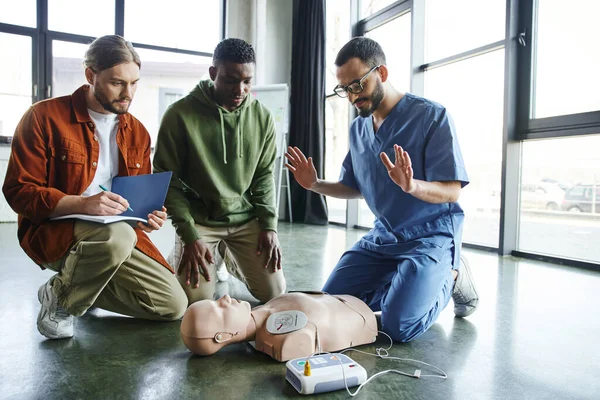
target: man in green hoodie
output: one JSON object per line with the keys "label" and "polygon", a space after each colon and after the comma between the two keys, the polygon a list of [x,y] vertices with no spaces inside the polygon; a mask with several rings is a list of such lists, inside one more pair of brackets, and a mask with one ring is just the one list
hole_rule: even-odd
{"label": "man in green hoodie", "polygon": [[213,65],[209,68],[210,80],[200,81],[191,93],[170,106],[163,117],[158,135],[154,160],[154,172],[173,171],[173,176],[165,203],[177,232],[173,263],[190,303],[204,299],[212,299],[215,291],[216,267],[220,244],[224,244],[235,265],[235,275],[241,278],[255,297],[264,302],[285,292],[285,280],[281,266],[281,251],[276,233],[277,219],[273,173],[276,150],[274,122],[268,110],[250,94],[255,63],[255,52],[249,44],[239,39],[226,39],[218,44],[213,55]]}

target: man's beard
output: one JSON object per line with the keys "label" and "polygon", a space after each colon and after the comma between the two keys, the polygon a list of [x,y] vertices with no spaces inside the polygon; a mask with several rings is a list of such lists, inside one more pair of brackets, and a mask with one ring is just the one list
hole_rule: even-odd
{"label": "man's beard", "polygon": [[129,102],[124,108],[115,104],[118,100],[110,102],[105,94],[99,89],[95,87],[94,92],[94,96],[101,105],[105,110],[115,114],[126,114],[131,103],[130,99]]}
{"label": "man's beard", "polygon": [[359,109],[359,116],[364,117],[368,117],[375,111],[376,111],[384,97],[383,85],[379,82],[377,82],[376,87],[373,92],[369,100],[371,101],[371,107],[364,109]]}

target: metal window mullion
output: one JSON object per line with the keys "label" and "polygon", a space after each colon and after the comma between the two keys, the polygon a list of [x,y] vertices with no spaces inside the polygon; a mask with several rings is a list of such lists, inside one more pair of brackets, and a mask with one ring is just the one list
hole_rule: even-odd
{"label": "metal window mullion", "polygon": [[563,115],[536,119],[529,119],[525,132],[519,132],[519,136],[520,140],[547,138],[554,138],[564,136],[571,136],[591,134],[595,134],[600,133],[600,111]]}
{"label": "metal window mullion", "polygon": [[505,44],[505,40],[503,38],[502,40],[479,47],[471,50],[438,60],[424,64],[422,64],[420,68],[425,71],[444,66],[471,58],[483,55],[504,48]]}
{"label": "metal window mullion", "polygon": [[372,15],[367,17],[360,22],[365,32],[372,30],[390,21],[403,15],[411,10],[412,5],[412,1],[408,0],[397,2],[383,9]]}
{"label": "metal window mullion", "polygon": [[125,0],[115,0],[115,34],[124,37],[125,35],[124,29],[125,9]]}
{"label": "metal window mullion", "polygon": [[410,92],[416,95],[424,96],[425,74],[425,70],[421,68],[425,61],[425,11],[425,0],[415,0],[412,2],[411,17],[411,52],[410,61],[411,65],[410,88]]}
{"label": "metal window mullion", "polygon": [[37,34],[37,29],[35,28],[28,27],[10,24],[0,22],[0,32],[11,34],[21,35],[26,36],[33,36]]}
{"label": "metal window mullion", "polygon": [[37,0],[37,16],[38,38],[38,44],[37,53],[38,61],[37,65],[38,71],[38,100],[42,100],[47,98],[48,89],[52,81],[52,68],[51,45],[48,38],[48,0]]}
{"label": "metal window mullion", "polygon": [[[350,0],[350,13],[351,35],[353,37],[364,35],[360,21],[360,0]],[[345,225],[347,229],[351,229],[358,224],[358,219],[360,210],[359,203],[359,199],[350,199],[346,201],[346,223]],[[352,121],[357,115],[355,108],[348,103],[347,106],[350,110],[348,114],[348,126],[347,131],[349,135],[349,127]]]}
{"label": "metal window mullion", "polygon": [[212,53],[208,52],[197,51],[184,49],[174,48],[162,46],[154,45],[132,42],[132,45],[137,48],[141,48],[151,50],[167,52],[184,54],[197,56],[208,57],[212,57]]}
{"label": "metal window mullion", "polygon": [[504,92],[502,154],[501,183],[501,196],[498,255],[508,255],[518,247],[519,222],[519,190],[522,144],[517,138],[517,131],[519,123],[519,114],[522,107],[522,89],[521,82],[522,78],[520,64],[523,54],[523,49],[517,40],[522,27],[521,20],[523,13],[519,0],[507,0],[506,5],[505,55],[504,76]]}
{"label": "metal window mullion", "polygon": [[226,0],[222,0],[220,6],[221,23],[220,32],[221,36],[221,40],[225,39],[227,36],[227,19],[228,5],[228,1]]}

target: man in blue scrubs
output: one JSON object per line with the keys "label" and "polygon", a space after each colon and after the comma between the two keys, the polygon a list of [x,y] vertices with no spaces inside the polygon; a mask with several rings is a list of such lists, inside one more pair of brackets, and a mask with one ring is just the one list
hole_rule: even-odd
{"label": "man in blue scrubs", "polygon": [[385,56],[379,44],[365,37],[357,37],[348,42],[339,52],[336,59],[338,85],[334,89],[335,93],[348,99],[357,109],[359,116],[351,123],[349,151],[343,163],[339,182],[328,182],[318,178],[311,158],[306,158],[299,148],[287,148],[288,167],[302,187],[324,195],[346,199],[363,197],[376,218],[373,229],[343,255],[322,290],[331,294],[350,294],[363,300],[375,311],[381,311],[382,329],[396,341],[407,342],[423,334],[434,322],[452,297],[456,316],[465,317],[474,312],[478,303],[478,297],[468,265],[460,256],[462,229],[464,214],[457,201],[462,187],[469,183],[453,123],[444,107],[426,99],[394,89],[389,82]]}

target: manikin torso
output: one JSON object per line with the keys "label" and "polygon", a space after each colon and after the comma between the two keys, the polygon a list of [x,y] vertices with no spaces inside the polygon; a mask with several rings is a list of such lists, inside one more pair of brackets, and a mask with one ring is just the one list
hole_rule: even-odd
{"label": "manikin torso", "polygon": [[[377,335],[377,324],[374,314],[364,302],[352,296],[346,295],[337,295],[297,293],[289,293],[277,297],[264,305],[252,309],[252,315],[256,322],[256,328],[255,345],[256,349],[269,355],[276,360],[285,361],[299,357],[306,357],[317,351],[317,335],[322,351],[330,352],[373,342]],[[308,318],[308,323],[302,328],[293,332],[282,334],[272,334],[267,329],[267,320],[270,315],[282,311],[296,310],[303,312]]]}
{"label": "manikin torso", "polygon": [[[320,343],[321,351],[331,352],[373,342],[377,335],[377,323],[372,310],[363,302],[357,298],[347,295],[332,295],[317,293],[284,293],[266,303],[251,310],[250,326],[256,329],[249,328],[246,336],[224,343],[216,343],[210,338],[216,332],[212,332],[207,335],[198,333],[205,330],[207,317],[200,307],[190,306],[184,317],[181,328],[182,337],[186,345],[193,353],[206,355],[212,354],[220,348],[229,344],[244,341],[255,341],[255,348],[279,361],[285,361],[295,358],[308,356],[318,351],[316,344]],[[277,334],[270,333],[267,328],[269,317],[273,315],[270,325],[273,331],[273,321],[284,312],[283,318],[277,319],[275,331],[282,326],[295,315],[292,311],[299,311],[306,315],[307,320],[306,324],[298,324],[299,329],[287,333]]]}

